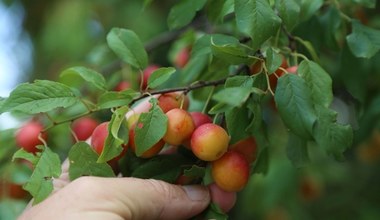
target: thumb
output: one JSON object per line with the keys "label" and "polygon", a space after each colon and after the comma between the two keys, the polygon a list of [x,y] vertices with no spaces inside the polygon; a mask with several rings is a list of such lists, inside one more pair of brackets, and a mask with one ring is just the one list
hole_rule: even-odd
{"label": "thumb", "polygon": [[[120,215],[127,219],[188,219],[202,212],[210,203],[210,195],[207,187],[198,185],[182,186],[170,184],[165,182],[151,179],[147,180],[132,178],[117,178],[106,184],[108,188],[113,187],[113,189],[117,188],[117,199],[122,202],[126,206],[119,210]],[[102,179],[106,181],[108,179]]]}

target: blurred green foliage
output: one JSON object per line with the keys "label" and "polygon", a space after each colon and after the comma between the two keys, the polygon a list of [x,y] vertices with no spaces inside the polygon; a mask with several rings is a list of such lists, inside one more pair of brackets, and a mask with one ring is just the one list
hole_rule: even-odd
{"label": "blurred green foliage", "polygon": [[[343,33],[336,31],[342,24],[335,18],[340,15],[338,10],[322,8],[318,14],[294,29],[295,34],[311,42],[320,57],[322,65],[333,78],[335,95],[353,107],[356,115],[350,115],[357,124],[353,146],[345,153],[346,161],[338,162],[328,157],[322,150],[312,146],[308,148],[311,162],[305,167],[295,168],[286,157],[286,141],[287,132],[271,108],[265,109],[265,116],[270,125],[268,129],[270,158],[267,174],[253,174],[246,189],[239,193],[238,202],[230,214],[231,219],[263,219],[267,220],[314,219],[380,219],[380,138],[380,53],[370,59],[356,58],[341,40]],[[128,28],[135,31],[143,42],[147,42],[168,29],[166,21],[169,9],[175,1],[155,1],[148,7],[144,7],[144,0],[96,0],[92,1],[86,0],[21,0],[26,15],[24,25],[25,30],[29,33],[33,43],[34,53],[34,69],[30,70],[30,80],[37,78],[44,79],[58,80],[58,76],[65,68],[78,65],[88,66],[105,74],[111,87],[122,78],[127,76],[128,69],[124,69],[111,76],[112,71],[108,71],[115,62],[115,56],[106,45],[106,34],[114,27]],[[16,148],[13,138],[14,130],[0,131],[0,172],[2,179],[13,181],[11,176],[6,174],[15,169],[10,164],[10,159]],[[170,63],[173,58],[173,52],[182,45],[193,42],[195,33],[189,32],[172,45],[162,45],[149,53],[150,62],[159,63],[164,66]],[[350,6],[356,1],[342,1],[345,12],[375,28],[380,29],[380,4],[378,0],[377,9],[367,9],[358,5],[353,7],[344,7],[346,3]],[[58,154],[64,158],[73,142],[67,123],[53,128],[50,135],[58,137],[49,139]],[[26,204],[26,200],[1,199],[0,204],[0,219],[14,219]],[[103,119],[109,117],[109,112],[96,113],[96,118]],[[74,115],[82,110],[83,106],[79,106],[68,113]],[[16,1],[7,0],[6,4],[12,4]],[[197,63],[192,66],[202,65]]]}

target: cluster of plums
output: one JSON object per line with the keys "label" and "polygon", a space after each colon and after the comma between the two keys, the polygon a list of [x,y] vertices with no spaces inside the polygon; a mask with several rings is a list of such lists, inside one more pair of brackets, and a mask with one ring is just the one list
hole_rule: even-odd
{"label": "cluster of plums", "polygon": [[[168,118],[166,134],[157,142],[139,156],[143,158],[150,158],[162,153],[173,153],[173,148],[183,147],[192,151],[194,155],[202,161],[210,163],[212,176],[215,183],[209,185],[213,201],[219,205],[224,211],[228,211],[234,204],[236,197],[236,193],[244,188],[248,181],[250,173],[250,165],[256,158],[256,145],[255,140],[251,137],[240,141],[232,145],[229,144],[230,138],[226,130],[222,127],[213,123],[210,116],[201,112],[188,112],[189,101],[185,95],[177,93],[166,93],[158,97],[158,105]],[[134,152],[136,151],[135,134],[136,126],[144,126],[138,120],[140,113],[136,113],[128,116],[129,136],[129,141],[127,145],[123,145],[124,149],[121,154],[110,162],[111,165],[124,155],[128,147]],[[108,122],[104,122],[97,126],[91,136],[91,145],[99,155],[102,152],[105,140],[108,134]],[[187,180],[185,176],[180,176],[177,181],[178,184],[187,184]]]}

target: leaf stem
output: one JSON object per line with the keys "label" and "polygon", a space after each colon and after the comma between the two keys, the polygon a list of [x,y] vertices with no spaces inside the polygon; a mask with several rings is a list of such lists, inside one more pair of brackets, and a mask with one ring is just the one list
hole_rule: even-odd
{"label": "leaf stem", "polygon": [[215,90],[216,86],[212,87],[212,88],[204,105],[203,110],[202,108],[202,113],[206,113],[207,107]]}

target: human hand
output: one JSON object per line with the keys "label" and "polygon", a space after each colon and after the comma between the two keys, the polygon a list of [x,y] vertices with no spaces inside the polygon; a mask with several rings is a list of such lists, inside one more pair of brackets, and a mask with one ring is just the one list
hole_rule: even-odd
{"label": "human hand", "polygon": [[[67,159],[62,166],[63,171],[61,176],[53,181],[54,191],[52,195],[42,202],[34,206],[29,205],[19,219],[109,219],[184,219],[189,218],[198,214],[206,208],[210,202],[210,195],[207,187],[198,185],[190,186],[180,186],[171,184],[161,181],[150,179],[146,180],[134,178],[112,178],[90,177],[81,177],[71,182],[69,181],[68,174],[69,163]],[[125,115],[128,119],[132,114],[149,111],[150,104],[147,100],[142,102]]]}
{"label": "human hand", "polygon": [[81,177],[76,180],[68,184],[54,193],[48,198],[42,202],[26,209],[19,219],[106,219],[187,219],[196,215],[203,211],[208,205],[210,201],[210,196],[207,188],[198,185],[192,186],[180,186],[171,184],[161,181],[150,179],[145,180],[134,178],[112,178],[90,177]]}

